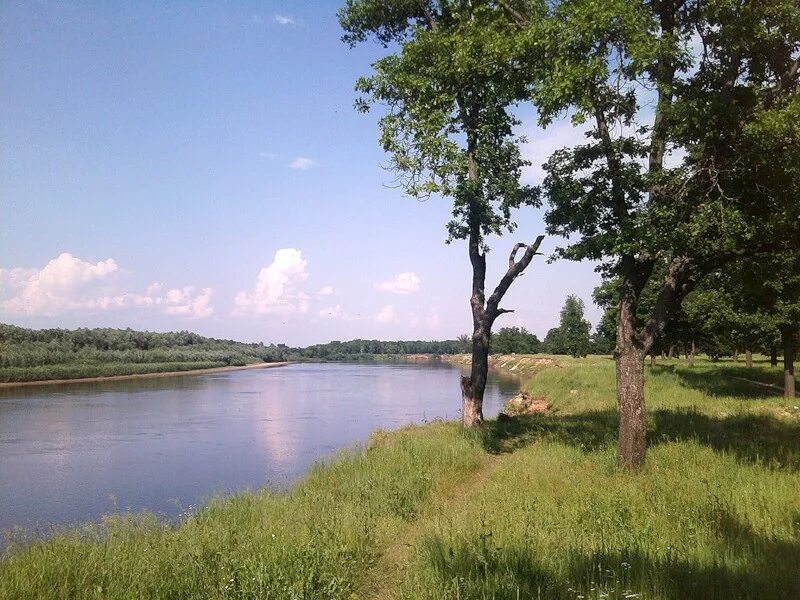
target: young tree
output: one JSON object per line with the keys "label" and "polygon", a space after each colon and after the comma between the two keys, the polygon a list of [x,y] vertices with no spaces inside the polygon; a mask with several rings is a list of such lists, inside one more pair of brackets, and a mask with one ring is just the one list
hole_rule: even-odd
{"label": "young tree", "polygon": [[[747,127],[760,121],[768,123],[796,94],[800,61],[800,8],[796,1],[696,0],[571,0],[554,3],[550,20],[529,19],[524,1],[499,3],[528,36],[535,57],[544,43],[549,60],[536,75],[533,96],[543,125],[569,110],[575,123],[589,126],[586,144],[556,152],[548,162],[545,187],[550,206],[546,216],[548,232],[576,240],[558,251],[558,257],[603,261],[606,276],[619,278],[615,358],[620,429],[617,455],[620,466],[635,469],[642,465],[645,457],[645,415],[643,361],[686,296],[704,275],[737,256],[786,242],[765,226],[774,213],[798,202],[780,193],[785,205],[758,184],[764,180],[746,177],[764,160],[755,152],[744,151],[757,145],[748,138]],[[636,324],[640,298],[658,263],[667,265],[653,308],[643,324]],[[790,150],[779,146],[777,128],[764,127],[763,136],[785,157]],[[686,156],[681,165],[670,169],[666,159],[673,148],[683,148]],[[783,182],[792,166],[782,160],[773,166]]]}
{"label": "young tree", "polygon": [[502,328],[497,332],[493,334],[491,344],[491,352],[494,354],[509,354],[513,353],[526,354],[534,354],[541,351],[541,343],[537,337],[529,332],[525,328],[515,327]]}
{"label": "young tree", "polygon": [[364,96],[356,102],[361,111],[378,102],[388,109],[380,120],[381,142],[407,194],[422,199],[436,194],[453,200],[453,219],[447,224],[448,241],[466,239],[472,270],[472,362],[470,375],[461,379],[463,425],[474,426],[483,421],[482,405],[488,370],[488,358],[492,325],[501,314],[512,311],[499,306],[511,284],[526,269],[535,255],[544,236],[540,236],[532,243],[516,243],[509,257],[507,271],[487,299],[485,291],[487,236],[516,229],[510,213],[522,205],[539,205],[538,190],[520,184],[521,169],[525,164],[512,129],[517,122],[508,107],[524,95],[524,82],[515,59],[518,41],[504,12],[490,3],[436,0],[348,0],[338,15],[345,34],[343,40],[352,45],[373,37],[385,46],[395,44],[398,52],[375,61],[372,75],[358,80],[357,88]]}
{"label": "young tree", "polygon": [[590,343],[590,332],[591,326],[589,322],[584,319],[584,305],[583,301],[573,295],[568,296],[560,313],[560,322],[559,327],[560,333],[566,352],[574,357],[584,357],[588,354]]}

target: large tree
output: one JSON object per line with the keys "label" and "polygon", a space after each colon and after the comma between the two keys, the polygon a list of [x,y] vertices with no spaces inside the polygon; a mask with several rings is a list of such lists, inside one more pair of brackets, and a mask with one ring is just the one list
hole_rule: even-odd
{"label": "large tree", "polygon": [[[374,62],[372,75],[360,79],[356,87],[363,95],[356,105],[365,111],[374,102],[387,108],[380,120],[381,142],[406,192],[413,197],[441,196],[453,200],[452,220],[447,224],[448,241],[466,239],[472,271],[471,310],[473,319],[471,375],[462,378],[462,417],[464,426],[478,425],[483,419],[482,404],[487,377],[491,330],[496,318],[510,310],[499,306],[511,284],[525,270],[537,252],[543,236],[530,243],[518,243],[512,248],[506,272],[487,299],[485,285],[486,275],[487,237],[515,229],[511,214],[516,207],[539,204],[537,190],[520,184],[521,169],[525,165],[513,129],[517,122],[508,108],[526,93],[517,57],[519,39],[505,13],[489,2],[417,0],[348,0],[339,13],[345,41],[352,45],[373,38],[385,46],[392,45],[396,52]],[[532,15],[540,14],[543,8],[530,6]]]}
{"label": "large tree", "polygon": [[[548,61],[531,61],[535,83],[532,96],[544,126],[565,113],[587,129],[586,144],[556,152],[547,163],[546,193],[550,206],[546,218],[549,233],[569,237],[571,243],[557,251],[562,258],[601,260],[607,276],[619,278],[615,356],[620,429],[617,455],[620,466],[637,469],[644,462],[646,433],[643,362],[681,302],[706,273],[739,256],[788,243],[765,224],[797,203],[797,198],[759,185],[764,180],[753,172],[780,171],[775,181],[786,181],[791,170],[783,137],[789,125],[769,127],[797,94],[800,59],[800,7],[795,0],[746,1],[742,0],[567,0],[553,3],[549,19],[530,18],[527,1],[507,0],[499,3],[527,39],[533,57],[539,57],[544,46]],[[636,323],[640,297],[659,263],[667,265],[652,310],[642,324]],[[769,166],[754,148],[773,146],[783,157]],[[747,129],[762,121],[761,139]],[[672,149],[681,151],[668,162]]]}

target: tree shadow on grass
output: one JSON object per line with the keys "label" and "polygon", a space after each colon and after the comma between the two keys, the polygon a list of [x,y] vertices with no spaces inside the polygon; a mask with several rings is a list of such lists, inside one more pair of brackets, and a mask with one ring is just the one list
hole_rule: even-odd
{"label": "tree shadow on grass", "polygon": [[720,367],[709,369],[695,370],[685,367],[673,365],[653,366],[651,372],[655,374],[674,373],[684,386],[697,390],[708,396],[719,397],[743,398],[753,400],[779,399],[783,396],[779,388],[771,388],[761,384],[775,385],[774,378],[769,374],[734,366]]}
{"label": "tree shadow on grass", "polygon": [[499,599],[540,598],[630,598],[654,597],[673,599],[800,598],[800,540],[788,542],[764,537],[726,511],[718,510],[713,521],[717,529],[717,557],[734,556],[735,567],[722,561],[699,561],[678,551],[656,556],[640,550],[611,549],[603,552],[573,552],[565,557],[565,569],[549,570],[528,545],[497,547],[491,544],[491,532],[474,539],[452,537],[446,540],[438,537],[429,538],[423,545],[422,554],[442,582],[459,582],[460,597],[483,597]]}
{"label": "tree shadow on grass", "polygon": [[[765,464],[771,467],[800,471],[800,423],[787,422],[767,414],[743,414],[724,417],[714,417],[689,409],[669,410],[661,409],[648,413],[648,446],[678,441],[694,441],[718,451],[733,455],[744,464]],[[588,453],[615,445],[618,433],[618,414],[613,409],[568,415],[536,415],[507,418],[486,422],[482,434],[482,443],[488,452],[495,454],[512,452],[539,440],[553,441],[581,448]]]}

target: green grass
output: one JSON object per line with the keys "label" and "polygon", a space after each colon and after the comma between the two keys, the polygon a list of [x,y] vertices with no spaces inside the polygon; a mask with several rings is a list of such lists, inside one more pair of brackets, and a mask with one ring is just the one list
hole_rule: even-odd
{"label": "green grass", "polygon": [[543,370],[528,385],[530,393],[547,396],[554,404],[551,414],[490,423],[484,431],[487,450],[502,455],[502,464],[471,502],[471,510],[442,519],[419,543],[402,593],[405,598],[799,598],[800,592],[800,414],[791,403],[769,391],[729,378],[739,369],[704,362],[691,369],[677,361],[646,368],[647,382],[649,455],[643,473],[623,474],[615,468],[616,417],[612,360],[600,356],[581,360],[561,360],[562,368]]}
{"label": "green grass", "polygon": [[346,453],[325,465],[317,466],[303,483],[289,494],[277,495],[265,491],[214,502],[176,527],[163,526],[150,516],[126,516],[110,518],[102,525],[64,532],[10,553],[0,564],[0,598],[350,598],[364,574],[394,533],[412,520],[435,486],[446,486],[478,467],[483,451],[477,439],[463,436],[454,424],[434,424],[426,428],[406,429],[390,435],[376,433],[366,451]]}
{"label": "green grass", "polygon": [[194,362],[127,363],[66,364],[45,365],[29,367],[8,367],[0,368],[0,382],[17,382],[83,378],[184,371],[228,366],[228,363],[220,361],[198,361]]}
{"label": "green grass", "polygon": [[[177,526],[166,526],[147,516],[112,517],[103,525],[67,531],[11,550],[0,564],[0,598],[469,598],[484,599],[553,598],[800,598],[800,411],[772,391],[732,379],[738,365],[702,362],[689,369],[683,361],[663,361],[646,368],[649,448],[646,468],[636,475],[618,471],[615,465],[616,420],[612,360],[599,356],[575,361],[558,357],[562,367],[543,369],[526,384],[533,395],[545,395],[554,403],[550,414],[488,422],[480,433],[462,433],[456,425],[439,423],[374,435],[367,449],[351,451],[317,468],[292,492],[276,495],[264,491],[216,501]],[[770,376],[770,368],[759,364],[760,376]]]}

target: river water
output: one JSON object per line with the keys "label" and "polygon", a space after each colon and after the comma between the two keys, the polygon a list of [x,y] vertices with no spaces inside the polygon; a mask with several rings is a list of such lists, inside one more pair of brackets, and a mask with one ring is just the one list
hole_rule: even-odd
{"label": "river water", "polygon": [[[5,389],[0,390],[0,531],[22,526],[27,531],[45,531],[51,526],[99,519],[102,514],[127,510],[148,510],[170,517],[202,503],[211,496],[264,486],[282,488],[302,477],[311,464],[340,450],[364,442],[373,430],[432,420],[460,418],[459,369],[447,364],[434,362],[407,364],[295,364],[280,368],[237,371],[213,374]],[[496,375],[490,378],[485,397],[485,415],[495,415],[504,401],[517,393],[518,381]]]}

